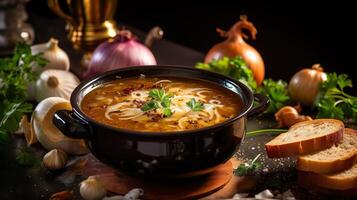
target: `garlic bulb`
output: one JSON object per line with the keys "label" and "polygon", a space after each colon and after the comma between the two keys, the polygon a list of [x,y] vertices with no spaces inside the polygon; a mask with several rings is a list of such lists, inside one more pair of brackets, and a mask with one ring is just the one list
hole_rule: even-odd
{"label": "garlic bulb", "polygon": [[40,102],[35,109],[33,113],[31,118],[31,122],[32,128],[38,140],[42,145],[42,146],[48,150],[51,150],[56,148],[65,151],[66,153],[79,155],[80,154],[84,154],[88,152],[84,140],[78,139],[73,139],[63,135],[61,131],[52,123],[52,119],[55,111],[62,109],[71,110],[71,106],[68,100],[58,97],[50,97]]}
{"label": "garlic bulb", "polygon": [[97,180],[96,179],[95,177],[91,176],[89,178],[80,183],[80,193],[82,197],[86,200],[100,200],[106,196],[106,190],[102,184],[102,183]]}
{"label": "garlic bulb", "polygon": [[69,100],[72,92],[77,85],[79,84],[79,80],[73,73],[61,70],[49,69],[51,70],[46,70],[41,73],[37,81],[36,82],[36,93],[35,97],[38,102],[41,101],[46,98],[51,97],[61,97],[65,99]]}
{"label": "garlic bulb", "polygon": [[70,62],[68,56],[65,51],[58,47],[58,40],[52,38],[46,43],[44,43],[31,46],[31,50],[32,54],[35,54],[42,53],[42,57],[48,60],[48,64],[43,68],[35,68],[36,71],[41,71],[49,69],[56,69],[68,71],[70,67]]}
{"label": "garlic bulb", "polygon": [[61,169],[65,167],[67,162],[67,154],[63,151],[59,149],[53,149],[44,155],[43,160],[43,164],[47,169],[52,170],[57,170]]}

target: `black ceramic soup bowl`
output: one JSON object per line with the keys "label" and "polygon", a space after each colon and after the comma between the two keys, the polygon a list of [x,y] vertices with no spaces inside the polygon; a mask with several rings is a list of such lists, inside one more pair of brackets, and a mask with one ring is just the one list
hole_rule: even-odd
{"label": "black ceramic soup bowl", "polygon": [[[53,118],[54,124],[66,135],[72,138],[81,138],[85,140],[88,147],[96,158],[120,171],[136,175],[152,176],[156,177],[160,176],[167,177],[193,176],[207,173],[211,171],[216,167],[230,159],[238,149],[245,134],[247,117],[261,112],[265,110],[269,103],[267,97],[257,94],[253,94],[251,90],[242,83],[219,74],[194,68],[174,66],[143,66],[121,69],[107,72],[84,81],[72,92],[71,99],[72,111],[64,110],[60,110],[56,112]],[[175,77],[195,79],[202,79],[219,85],[232,91],[237,94],[237,98],[241,98],[243,105],[242,109],[236,116],[218,124],[204,128],[166,133],[154,132],[144,132],[112,127],[98,122],[86,116],[81,109],[81,101],[86,94],[98,86],[114,80],[132,77],[138,77],[143,75],[150,77]],[[258,102],[257,106],[253,107],[254,99]]]}

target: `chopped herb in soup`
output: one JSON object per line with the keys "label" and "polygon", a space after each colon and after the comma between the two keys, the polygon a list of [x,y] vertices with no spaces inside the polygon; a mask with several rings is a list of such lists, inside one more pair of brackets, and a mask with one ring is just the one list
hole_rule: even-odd
{"label": "chopped herb in soup", "polygon": [[92,90],[83,99],[81,105],[83,112],[93,119],[100,122],[114,127],[130,129],[138,131],[159,132],[181,131],[201,128],[217,124],[235,116],[241,110],[242,104],[240,97],[231,91],[218,85],[210,83],[206,81],[198,79],[162,78],[135,78],[121,79],[107,83]]}

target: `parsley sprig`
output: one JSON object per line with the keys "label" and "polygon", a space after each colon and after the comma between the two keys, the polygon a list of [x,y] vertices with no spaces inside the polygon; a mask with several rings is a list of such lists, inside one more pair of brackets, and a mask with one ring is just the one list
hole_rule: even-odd
{"label": "parsley sprig", "polygon": [[173,114],[170,108],[171,103],[171,99],[173,96],[172,94],[164,92],[166,91],[162,89],[153,89],[149,91],[149,97],[151,97],[151,100],[145,103],[141,108],[141,110],[145,112],[156,109],[161,108],[162,108],[163,115],[164,117],[168,117],[172,115]]}
{"label": "parsley sprig", "polygon": [[344,89],[348,87],[352,87],[352,80],[348,79],[348,75],[344,74],[328,73],[327,76],[327,80],[322,83],[320,88],[320,92],[316,102],[315,103],[318,111],[317,118],[333,118],[342,120],[351,119],[353,123],[357,123],[357,97],[348,94],[344,92]]}
{"label": "parsley sprig", "polygon": [[249,163],[243,163],[241,164],[233,171],[234,175],[239,176],[243,176],[252,175],[256,172],[261,168],[262,168],[262,164],[256,160],[262,155],[260,154],[259,154]]}
{"label": "parsley sprig", "polygon": [[256,81],[255,81],[253,73],[249,68],[243,58],[239,56],[238,56],[234,58],[232,58],[224,57],[224,58],[212,60],[210,63],[197,63],[195,67],[201,69],[207,70],[220,73],[227,76],[231,77],[242,82],[252,89],[254,91],[257,87]]}
{"label": "parsley sprig", "polygon": [[281,80],[275,81],[271,79],[265,79],[260,87],[258,87],[256,91],[259,93],[266,95],[270,100],[270,104],[268,108],[265,112],[266,113],[274,113],[278,111],[281,108],[286,105],[290,102],[290,97],[288,93],[287,87],[287,83],[285,81]]}
{"label": "parsley sprig", "polygon": [[38,73],[33,71],[33,67],[46,65],[47,61],[39,55],[32,55],[30,47],[24,43],[17,43],[14,54],[11,58],[1,58],[0,61],[0,141],[4,142],[9,139],[9,134],[15,132],[19,127],[19,123],[23,114],[28,113],[32,111],[32,105],[26,102],[25,102],[27,93],[28,85],[38,77]]}
{"label": "parsley sprig", "polygon": [[189,101],[185,104],[193,111],[200,111],[204,109],[204,106],[202,102],[198,101],[197,102],[195,98],[191,98],[190,101]]}

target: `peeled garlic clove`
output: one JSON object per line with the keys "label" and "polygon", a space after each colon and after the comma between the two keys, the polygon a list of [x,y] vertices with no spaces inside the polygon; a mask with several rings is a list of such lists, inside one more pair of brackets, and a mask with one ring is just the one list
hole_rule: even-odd
{"label": "peeled garlic clove", "polygon": [[106,190],[102,184],[102,183],[98,181],[95,177],[91,176],[87,178],[87,179],[80,183],[80,193],[82,197],[86,200],[99,200],[103,199],[106,195]]}
{"label": "peeled garlic clove", "polygon": [[72,92],[77,86],[79,84],[79,80],[73,73],[66,71],[53,69],[49,69],[42,72],[36,82],[35,97],[37,101],[41,101],[49,97],[61,97],[65,99],[69,100]]}
{"label": "peeled garlic clove", "polygon": [[144,190],[139,188],[135,188],[131,190],[125,195],[126,200],[127,199],[132,200],[136,200],[141,196],[144,194]]}
{"label": "peeled garlic clove", "polygon": [[64,151],[69,154],[73,154],[78,155],[88,153],[88,150],[83,139],[73,139],[66,136],[52,123],[52,119],[55,111],[62,109],[71,110],[72,108],[68,100],[58,97],[50,97],[40,102],[35,109],[33,113],[31,118],[31,122],[32,128],[38,140],[45,149],[50,150],[57,148]]}
{"label": "peeled garlic clove", "polygon": [[62,169],[66,166],[67,160],[67,154],[63,151],[59,149],[53,149],[44,155],[43,160],[43,164],[47,169],[52,170],[57,170]]}
{"label": "peeled garlic clove", "polygon": [[257,199],[270,199],[274,198],[274,196],[272,192],[270,190],[266,189],[267,190],[262,191],[254,196],[256,200]]}

